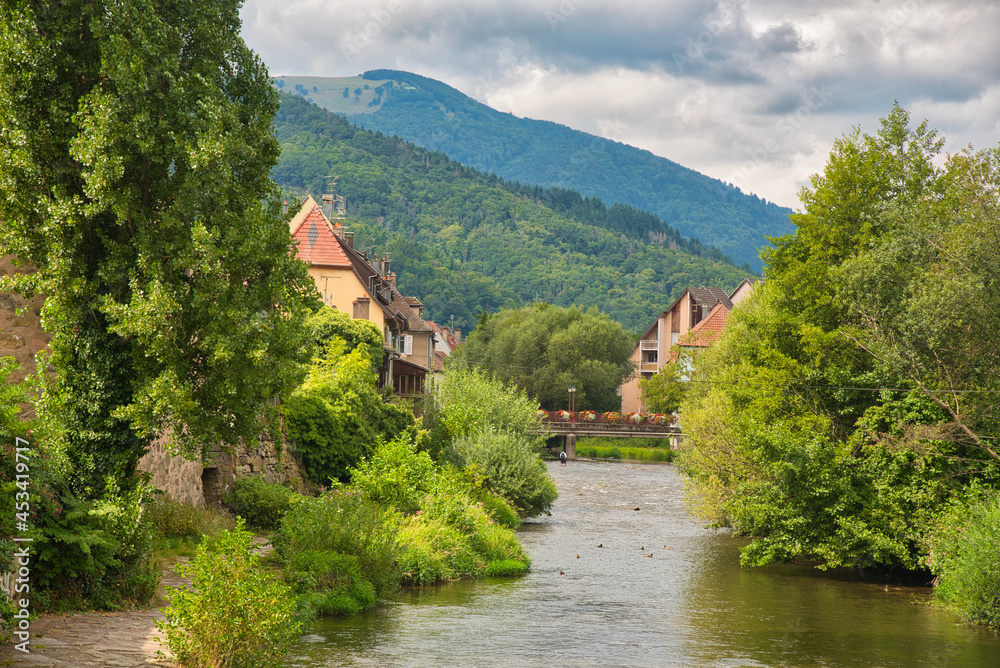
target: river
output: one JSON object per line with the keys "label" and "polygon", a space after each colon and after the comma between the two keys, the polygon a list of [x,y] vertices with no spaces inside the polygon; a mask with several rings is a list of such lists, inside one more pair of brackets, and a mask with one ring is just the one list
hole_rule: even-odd
{"label": "river", "polygon": [[519,578],[481,580],[406,591],[394,602],[356,617],[321,620],[294,646],[290,665],[302,668],[337,667],[424,667],[735,666],[920,666],[977,667],[1000,666],[1000,635],[964,625],[943,610],[929,604],[931,596],[927,587],[903,585],[878,576],[861,578],[850,572],[822,572],[800,564],[741,570],[738,561],[739,539],[704,528],[686,514],[682,499],[682,483],[672,465],[578,462],[548,465],[560,492],[551,515],[526,522],[518,533],[534,561],[530,574]]}

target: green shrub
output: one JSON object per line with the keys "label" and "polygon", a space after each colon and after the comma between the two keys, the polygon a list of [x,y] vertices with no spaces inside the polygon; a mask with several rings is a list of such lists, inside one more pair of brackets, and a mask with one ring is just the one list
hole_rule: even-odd
{"label": "green shrub", "polygon": [[245,520],[247,525],[258,530],[269,531],[277,529],[282,518],[291,506],[295,492],[281,485],[268,483],[256,476],[237,480],[230,491],[225,492],[222,496],[222,504],[232,512]]}
{"label": "green shrub", "polygon": [[191,579],[192,590],[169,588],[170,607],[165,610],[166,618],[156,624],[165,634],[166,643],[179,662],[192,668],[267,668],[279,666],[291,642],[298,636],[301,624],[294,618],[295,602],[288,587],[276,581],[260,565],[260,558],[253,552],[251,535],[240,518],[234,531],[227,531],[210,547],[204,544],[199,547],[197,556],[190,563],[177,567],[181,574]]}
{"label": "green shrub", "polygon": [[67,492],[60,495],[50,492],[37,498],[35,524],[38,534],[35,542],[37,567],[32,571],[40,608],[56,611],[91,608],[113,610],[145,604],[155,595],[159,582],[159,573],[151,559],[154,529],[145,516],[145,500],[153,490],[141,483],[125,494],[109,488],[106,499],[90,501],[80,500]]}
{"label": "green shrub", "polygon": [[930,546],[929,566],[940,579],[934,591],[937,597],[957,611],[959,615],[968,621],[1000,629],[1000,494],[989,496],[973,496],[969,502],[954,505],[942,518],[929,542]]}
{"label": "green shrub", "polygon": [[229,517],[220,511],[184,502],[175,501],[162,492],[156,494],[147,503],[146,510],[147,516],[158,537],[165,539],[199,539],[204,536],[216,534],[223,530],[232,529],[235,525]]}
{"label": "green shrub", "polygon": [[278,557],[286,570],[288,580],[293,583],[302,608],[309,612],[333,614],[349,614],[372,607],[378,599],[399,587],[398,550],[395,533],[400,518],[396,511],[364,498],[359,493],[336,488],[316,498],[305,498],[291,508],[272,539]]}
{"label": "green shrub", "polygon": [[348,469],[356,465],[367,452],[365,440],[352,433],[345,433],[345,426],[332,407],[318,396],[304,393],[295,393],[285,402],[284,409],[289,435],[294,451],[301,457],[307,478],[319,484],[328,484],[331,480],[344,481],[348,480]]}
{"label": "green shrub", "polygon": [[668,449],[639,447],[625,447],[589,444],[576,445],[576,456],[597,459],[622,459],[636,461],[661,462],[673,462],[676,451]]}
{"label": "green shrub", "polygon": [[513,506],[501,497],[485,490],[481,490],[478,494],[475,495],[475,499],[482,504],[486,512],[497,524],[510,529],[517,529],[521,523],[521,519]]}
{"label": "green shrub", "polygon": [[472,475],[480,480],[483,487],[508,501],[525,518],[548,512],[557,495],[557,491],[535,446],[531,441],[508,432],[501,432],[488,429],[457,438],[454,443],[454,447],[464,466]]}
{"label": "green shrub", "polygon": [[426,453],[418,452],[410,439],[400,439],[379,447],[370,459],[353,472],[353,483],[364,496],[373,501],[394,503],[405,512],[396,534],[402,581],[411,584],[423,584],[484,575],[489,562],[507,559],[521,561],[526,566],[530,561],[511,529],[494,520],[494,514],[503,518],[508,525],[514,525],[512,508],[487,490],[480,487],[463,472],[450,465],[435,466]]}

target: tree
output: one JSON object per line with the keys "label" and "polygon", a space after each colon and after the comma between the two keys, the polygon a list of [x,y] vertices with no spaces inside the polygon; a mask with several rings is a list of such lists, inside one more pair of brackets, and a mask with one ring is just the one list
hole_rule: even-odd
{"label": "tree", "polygon": [[[305,381],[285,402],[284,409],[289,435],[296,451],[302,458],[307,477],[319,484],[328,484],[331,479],[345,481],[349,478],[348,469],[373,452],[379,442],[392,440],[415,423],[409,406],[385,402],[378,390],[373,353],[382,356],[381,334],[375,324],[365,320],[347,320],[338,316],[331,318],[328,313],[334,309],[323,309],[310,320],[313,332],[326,336],[324,352],[313,364]],[[352,337],[352,345],[332,332],[331,323],[344,327]]]}
{"label": "tree", "polygon": [[907,112],[894,105],[875,136],[854,132],[836,142],[825,169],[801,195],[805,212],[793,217],[797,233],[774,240],[765,283],[737,308],[715,346],[699,357],[690,396],[681,406],[687,438],[679,462],[690,479],[695,505],[707,519],[754,538],[741,555],[744,563],[755,565],[801,558],[816,560],[820,565],[916,569],[927,564],[929,533],[946,505],[977,485],[996,488],[1000,475],[994,440],[1000,427],[995,402],[1000,363],[993,340],[1000,321],[995,298],[1000,229],[996,213],[1000,175],[996,151],[965,152],[937,166],[941,143],[924,122],[911,128]]}
{"label": "tree", "polygon": [[0,9],[0,215],[0,249],[39,269],[25,278],[10,276],[1,288],[47,294],[43,323],[53,335],[52,348],[68,452],[77,469],[78,491],[98,496],[111,476],[127,481],[154,435],[168,429],[174,448],[192,456],[214,443],[233,444],[254,439],[261,429],[259,418],[277,417],[268,400],[298,382],[306,354],[302,323],[316,293],[302,264],[290,257],[287,224],[280,217],[277,191],[269,175],[280,151],[271,129],[279,98],[264,66],[239,38],[239,1],[227,0],[205,2],[132,0],[111,3],[71,0],[59,3],[6,2]]}
{"label": "tree", "polygon": [[656,374],[648,378],[640,379],[639,384],[648,411],[656,413],[673,413],[678,409],[685,395],[687,387],[684,371],[680,363],[675,361],[663,365]]}
{"label": "tree", "polygon": [[465,345],[453,355],[457,362],[482,367],[498,378],[522,388],[545,408],[551,410],[566,407],[568,386],[575,385],[577,407],[604,411],[620,409],[619,387],[634,371],[635,365],[629,359],[634,347],[634,337],[609,317],[596,309],[564,308],[540,303],[523,309],[499,311],[484,321],[485,326],[470,333]]}

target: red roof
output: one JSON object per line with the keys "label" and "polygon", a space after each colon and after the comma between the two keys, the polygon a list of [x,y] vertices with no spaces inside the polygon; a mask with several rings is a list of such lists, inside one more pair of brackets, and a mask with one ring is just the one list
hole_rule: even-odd
{"label": "red roof", "polygon": [[694,347],[706,347],[711,346],[725,327],[728,319],[729,311],[723,303],[718,302],[706,318],[701,321],[680,340],[680,345]]}
{"label": "red roof", "polygon": [[319,207],[314,205],[304,218],[292,235],[293,239],[297,242],[297,254],[298,258],[312,265],[350,268],[352,265],[339,240],[329,226],[325,217]]}

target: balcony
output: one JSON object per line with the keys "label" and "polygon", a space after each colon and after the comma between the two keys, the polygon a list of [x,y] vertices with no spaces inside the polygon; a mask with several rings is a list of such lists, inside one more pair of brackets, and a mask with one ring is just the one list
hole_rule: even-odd
{"label": "balcony", "polygon": [[659,364],[656,362],[641,362],[639,370],[643,373],[654,373],[658,372],[659,368]]}
{"label": "balcony", "polygon": [[641,340],[640,343],[640,350],[644,351],[651,350],[658,350],[658,340]]}

